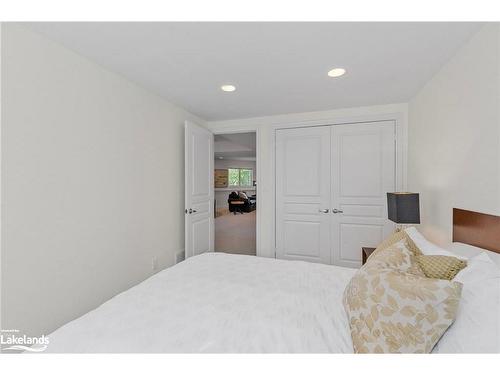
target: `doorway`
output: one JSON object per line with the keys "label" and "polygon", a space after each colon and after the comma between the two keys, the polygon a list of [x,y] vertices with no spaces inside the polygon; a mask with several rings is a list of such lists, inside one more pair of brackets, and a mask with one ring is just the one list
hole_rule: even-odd
{"label": "doorway", "polygon": [[257,177],[256,148],[256,132],[218,134],[214,135],[214,193],[215,232],[214,251],[228,253],[246,255],[256,255],[256,223],[258,200],[256,186]]}

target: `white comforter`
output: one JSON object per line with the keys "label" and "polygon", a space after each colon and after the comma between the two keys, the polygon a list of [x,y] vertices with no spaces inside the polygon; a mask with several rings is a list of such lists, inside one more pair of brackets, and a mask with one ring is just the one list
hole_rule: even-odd
{"label": "white comforter", "polygon": [[341,302],[343,290],[355,271],[347,268],[295,261],[287,261],[247,256],[212,253],[194,257],[161,272],[110,300],[91,312],[67,324],[49,335],[50,341],[46,352],[283,352],[322,352],[351,353],[353,349],[347,318]]}

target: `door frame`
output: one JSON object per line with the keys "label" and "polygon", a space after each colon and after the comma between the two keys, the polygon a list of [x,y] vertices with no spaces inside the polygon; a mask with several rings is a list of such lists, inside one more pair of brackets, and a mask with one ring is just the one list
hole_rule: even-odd
{"label": "door frame", "polygon": [[[262,187],[260,182],[261,180],[261,171],[260,167],[261,163],[260,150],[260,140],[259,135],[261,134],[258,127],[239,127],[235,126],[227,129],[217,128],[207,128],[215,135],[228,134],[251,133],[255,132],[256,140],[256,164],[257,176],[255,179],[257,185],[256,188],[257,201],[256,204],[256,256],[262,256],[262,250],[260,236],[261,211],[259,208],[259,195],[261,195]],[[215,147],[214,152],[213,158],[215,163]],[[214,221],[214,232],[215,230],[215,219]],[[214,198],[215,196],[215,189],[214,191]]]}

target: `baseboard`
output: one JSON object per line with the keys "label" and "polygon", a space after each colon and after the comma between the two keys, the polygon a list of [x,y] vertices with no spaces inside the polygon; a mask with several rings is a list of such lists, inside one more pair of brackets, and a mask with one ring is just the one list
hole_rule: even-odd
{"label": "baseboard", "polygon": [[185,250],[183,249],[179,251],[175,254],[175,264],[179,263],[185,260]]}

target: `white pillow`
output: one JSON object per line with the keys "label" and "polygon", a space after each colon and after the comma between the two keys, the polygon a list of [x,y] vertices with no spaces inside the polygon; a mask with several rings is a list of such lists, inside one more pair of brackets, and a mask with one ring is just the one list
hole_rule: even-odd
{"label": "white pillow", "polygon": [[468,266],[458,273],[454,280],[463,284],[462,294],[455,321],[445,333],[432,352],[441,353],[500,353],[500,271],[485,252],[468,259]]}
{"label": "white pillow", "polygon": [[468,258],[453,253],[438,246],[434,244],[429,241],[414,227],[409,227],[405,229],[405,230],[408,235],[419,249],[421,250],[424,255],[438,255],[451,256],[462,259],[466,260]]}
{"label": "white pillow", "polygon": [[485,280],[491,279],[495,279],[500,278],[500,271],[496,265],[491,259],[485,251],[469,259],[468,260],[468,265],[455,276],[454,281],[457,281],[467,285],[477,284]]}
{"label": "white pillow", "polygon": [[451,252],[460,256],[465,256],[463,257],[471,258],[475,256],[484,252],[500,269],[500,254],[495,253],[491,251],[470,245],[457,242],[453,242],[451,248]]}

